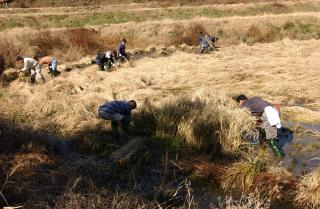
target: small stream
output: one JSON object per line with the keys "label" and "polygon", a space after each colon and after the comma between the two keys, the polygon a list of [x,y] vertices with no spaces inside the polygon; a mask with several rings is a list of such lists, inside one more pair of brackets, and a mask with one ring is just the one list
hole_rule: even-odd
{"label": "small stream", "polygon": [[304,135],[296,135],[291,143],[285,145],[283,148],[286,154],[286,155],[282,162],[284,167],[285,167],[296,176],[309,172],[320,166],[320,137]]}
{"label": "small stream", "polygon": [[[311,171],[320,166],[320,136],[315,136],[304,134],[294,134],[293,139],[290,143],[286,143],[283,147],[284,151],[285,151],[286,155],[282,162],[284,167],[285,167],[296,176],[298,176]],[[297,127],[295,126],[301,127],[307,131],[313,131],[320,132],[320,124],[309,124],[294,122],[287,122],[285,125],[289,127]]]}
{"label": "small stream", "polygon": [[[292,133],[289,129],[293,129],[297,126],[301,127],[307,131],[313,131],[320,132],[320,124],[307,124],[292,122],[283,124],[287,127],[284,131],[278,131],[279,144],[284,147],[283,148],[286,154],[286,156],[281,160],[280,164],[284,167],[288,169],[294,176],[299,176],[309,172],[320,166],[320,136],[314,136],[306,134],[296,134]],[[212,190],[214,191],[203,191],[195,197],[201,200],[199,201],[202,203],[201,208],[207,208],[210,203],[218,207],[220,198],[224,199],[226,196],[225,192],[217,190],[218,191]],[[295,206],[290,202],[271,202],[270,209],[301,209]],[[238,195],[232,196],[236,199],[239,199]]]}

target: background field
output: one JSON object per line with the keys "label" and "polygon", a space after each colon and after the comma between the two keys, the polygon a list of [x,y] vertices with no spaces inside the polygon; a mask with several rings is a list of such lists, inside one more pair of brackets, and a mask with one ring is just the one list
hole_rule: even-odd
{"label": "background field", "polygon": [[[0,195],[0,205],[22,205],[26,208],[155,208],[163,207],[192,208],[231,208],[266,208],[270,201],[274,208],[316,208],[320,207],[319,172],[319,160],[320,88],[319,60],[320,34],[320,1],[230,1],[222,0],[184,1],[24,1],[16,0],[10,9],[0,9],[0,72],[1,76],[0,99]],[[252,131],[254,121],[247,112],[239,109],[231,98],[241,93],[251,96],[260,96],[275,104],[280,104],[283,124],[295,124],[296,135],[309,144],[293,142],[292,153],[283,161],[273,158],[267,149],[258,149],[242,141],[243,134]],[[123,147],[115,142],[110,135],[110,124],[97,118],[97,109],[100,104],[113,99],[120,100],[135,99],[139,104],[133,118],[131,140],[137,140],[140,149],[128,159],[114,163],[108,161],[115,151]],[[15,62],[16,55],[31,56],[37,53],[53,55],[58,58],[61,75],[55,78],[50,77],[43,68],[47,80],[45,84],[29,85],[29,78],[15,73],[15,69],[19,69]],[[132,55],[132,61],[111,72],[101,72],[91,62],[96,53],[115,48],[123,36],[128,40],[127,46]],[[217,52],[202,55],[197,53],[198,37],[200,30],[219,36]],[[244,195],[240,203],[228,198],[238,199],[239,190]],[[295,166],[301,167],[303,172],[293,173]],[[255,188],[265,195],[257,199]],[[222,195],[220,206],[216,195]]]}

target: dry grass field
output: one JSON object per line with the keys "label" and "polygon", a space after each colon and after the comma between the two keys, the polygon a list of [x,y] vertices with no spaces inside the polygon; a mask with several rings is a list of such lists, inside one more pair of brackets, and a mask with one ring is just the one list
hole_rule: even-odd
{"label": "dry grass field", "polygon": [[[11,9],[0,9],[0,206],[22,206],[26,208],[217,208],[235,209],[254,208],[319,208],[319,169],[299,175],[290,172],[265,149],[259,149],[243,140],[243,135],[252,132],[255,122],[247,111],[239,109],[232,98],[237,95],[260,96],[275,104],[281,104],[282,121],[318,126],[320,122],[320,76],[319,72],[320,22],[320,1],[228,1],[224,0],[178,1],[71,1],[64,5],[61,1],[16,1]],[[110,157],[126,147],[118,144],[110,135],[110,123],[97,118],[97,107],[105,101],[136,99],[138,106],[133,115],[131,140],[140,146],[126,158],[111,163]],[[29,77],[15,72],[22,67],[15,64],[15,57],[19,54],[32,57],[36,53],[53,55],[58,58],[61,75],[52,78],[44,67],[45,84],[30,85]],[[122,37],[126,37],[132,60],[110,72],[98,71],[98,67],[90,63],[97,52],[115,48]],[[208,54],[197,54],[198,35],[201,30],[219,36],[218,50]]]}

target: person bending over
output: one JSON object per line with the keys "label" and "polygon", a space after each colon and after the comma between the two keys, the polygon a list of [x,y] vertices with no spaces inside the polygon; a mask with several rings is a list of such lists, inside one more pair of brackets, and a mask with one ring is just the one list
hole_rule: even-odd
{"label": "person bending over", "polygon": [[266,101],[259,97],[253,97],[249,99],[244,95],[239,95],[236,100],[241,108],[248,108],[252,115],[258,118],[259,124],[258,122],[258,127],[264,131],[265,133],[265,140],[267,140],[269,146],[273,151],[275,155],[279,157],[283,157],[284,153],[282,149],[278,144],[278,140],[277,133],[281,126],[280,116],[278,110],[270,103]]}
{"label": "person bending over", "polygon": [[133,99],[129,101],[111,101],[104,104],[100,106],[98,110],[99,116],[100,118],[111,121],[112,132],[114,136],[118,139],[119,139],[120,134],[119,133],[118,127],[121,122],[122,126],[122,129],[125,134],[129,134],[129,127],[131,119],[131,114],[132,110],[136,108],[136,103]]}
{"label": "person bending over", "polygon": [[35,59],[31,58],[24,58],[20,56],[18,56],[17,55],[16,60],[19,64],[24,64],[24,67],[20,70],[16,71],[19,73],[20,72],[30,71],[31,75],[31,83],[35,83],[36,79],[36,75],[37,76],[44,82],[45,81],[44,77],[41,72],[41,68],[40,65]]}

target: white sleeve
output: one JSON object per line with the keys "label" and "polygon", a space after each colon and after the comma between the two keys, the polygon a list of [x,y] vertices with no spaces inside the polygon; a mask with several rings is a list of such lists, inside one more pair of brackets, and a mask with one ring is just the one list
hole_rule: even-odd
{"label": "white sleeve", "polygon": [[271,106],[267,106],[264,110],[266,114],[268,121],[269,122],[271,126],[276,126],[280,128],[281,126],[280,117],[278,111]]}
{"label": "white sleeve", "polygon": [[24,59],[24,68],[21,69],[21,71],[25,71],[27,68],[28,63],[26,59]]}

